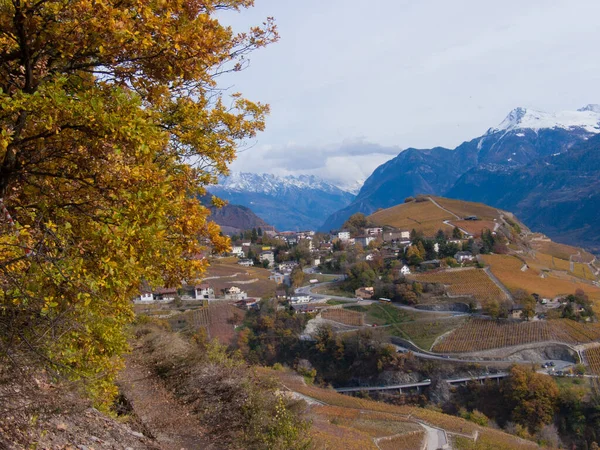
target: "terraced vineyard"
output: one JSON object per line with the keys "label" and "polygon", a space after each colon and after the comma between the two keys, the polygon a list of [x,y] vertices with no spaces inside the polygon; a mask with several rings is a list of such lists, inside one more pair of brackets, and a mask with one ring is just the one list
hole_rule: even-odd
{"label": "terraced vineyard", "polygon": [[[306,385],[301,377],[289,371],[274,371],[261,367],[259,371],[267,373],[279,379],[286,388],[325,403],[327,406],[313,407],[314,416],[312,432],[317,448],[372,449],[419,449],[419,445],[412,445],[419,442],[416,420],[451,432],[473,437],[476,430],[479,436],[477,442],[467,437],[461,438],[458,448],[473,449],[479,448],[504,450],[509,449],[515,450],[538,448],[536,444],[491,428],[483,427],[458,417],[449,415],[430,409],[411,406],[399,406],[340,394],[332,390]],[[395,429],[401,433],[397,438],[389,440],[381,438],[375,446],[373,436],[389,436],[393,434]]]}
{"label": "terraced vineyard", "polygon": [[600,347],[596,347],[585,350],[584,354],[584,358],[591,372],[596,375],[600,375]]}
{"label": "terraced vineyard", "polygon": [[359,312],[341,308],[337,308],[333,309],[324,310],[321,315],[323,319],[331,320],[342,323],[346,325],[355,326],[360,326],[364,325],[364,314]]}
{"label": "terraced vineyard", "polygon": [[549,341],[563,342],[569,344],[579,344],[591,342],[600,339],[600,324],[585,324],[565,319],[559,320],[528,322],[503,322],[481,319],[472,319],[445,337],[434,346],[434,351],[445,353],[463,353],[525,344],[529,343]]}
{"label": "terraced vineyard", "polygon": [[410,279],[415,281],[444,284],[448,287],[448,294],[458,296],[472,296],[483,305],[492,300],[501,300],[506,298],[504,293],[500,289],[488,276],[483,270],[477,269],[470,269],[466,270],[452,270],[421,274],[411,275]]}
{"label": "terraced vineyard", "polygon": [[[526,270],[521,270],[524,265],[522,261],[514,256],[504,255],[482,255],[484,262],[489,265],[493,274],[510,290],[523,289],[530,292],[534,292],[544,297],[552,298],[559,295],[566,295],[574,293],[578,289],[582,289],[592,300],[600,300],[600,288],[592,285],[570,275],[559,276],[551,273],[544,278],[541,277],[541,271],[533,266]],[[597,312],[600,312],[599,305],[594,305]]]}

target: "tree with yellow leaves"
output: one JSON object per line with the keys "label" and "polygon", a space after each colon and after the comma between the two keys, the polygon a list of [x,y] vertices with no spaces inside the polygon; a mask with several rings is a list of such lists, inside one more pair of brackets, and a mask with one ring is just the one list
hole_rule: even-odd
{"label": "tree with yellow leaves", "polygon": [[132,320],[131,298],[137,294],[142,280],[153,286],[172,285],[198,280],[207,266],[206,252],[225,250],[230,243],[208,219],[209,211],[197,199],[235,157],[237,146],[263,129],[268,107],[234,94],[229,97],[217,89],[216,78],[222,73],[242,70],[248,53],[278,39],[272,19],[239,35],[215,19],[219,10],[240,10],[252,6],[253,0],[3,0],[0,7],[0,362],[22,367],[40,363],[53,372],[72,379],[83,379],[98,405],[106,405],[115,393],[113,378],[120,365],[119,355],[127,348],[123,327]]}

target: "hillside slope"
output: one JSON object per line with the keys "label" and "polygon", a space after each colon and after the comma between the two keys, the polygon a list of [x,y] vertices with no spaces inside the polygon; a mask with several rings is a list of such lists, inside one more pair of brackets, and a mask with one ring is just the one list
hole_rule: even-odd
{"label": "hillside slope", "polygon": [[234,234],[244,230],[255,228],[266,228],[271,226],[254,213],[251,209],[241,205],[237,205],[229,203],[219,209],[211,205],[211,194],[207,194],[201,198],[201,202],[209,207],[211,213],[210,220],[219,224],[224,234]]}
{"label": "hillside slope", "polygon": [[[464,232],[479,237],[484,229],[495,230],[504,224],[504,217],[508,216],[513,223],[517,222],[513,215],[484,204],[433,196],[422,197],[422,201],[414,201],[397,205],[376,212],[368,217],[370,221],[379,226],[390,226],[402,230],[416,230],[432,238],[439,229],[449,232],[456,226]],[[479,220],[464,220],[464,217],[476,216]],[[519,224],[522,228],[526,229],[523,224]]]}

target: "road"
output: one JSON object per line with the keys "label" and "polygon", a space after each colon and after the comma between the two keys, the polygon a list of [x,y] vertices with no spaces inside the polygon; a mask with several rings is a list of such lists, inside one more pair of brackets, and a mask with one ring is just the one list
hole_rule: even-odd
{"label": "road", "polygon": [[[410,351],[413,355],[419,358],[452,362],[469,363],[476,363],[482,365],[496,363],[506,363],[508,364],[521,363],[528,364],[533,362],[531,361],[503,360],[493,360],[471,359],[467,358],[453,357],[448,355],[419,352],[397,345],[393,344],[399,352],[406,352]],[[544,362],[553,362],[555,370],[563,370],[576,364],[570,361],[558,360],[544,360]]]}
{"label": "road", "polygon": [[447,448],[448,442],[446,432],[442,429],[434,428],[421,422],[417,422],[426,430],[426,450],[437,450],[443,448]]}

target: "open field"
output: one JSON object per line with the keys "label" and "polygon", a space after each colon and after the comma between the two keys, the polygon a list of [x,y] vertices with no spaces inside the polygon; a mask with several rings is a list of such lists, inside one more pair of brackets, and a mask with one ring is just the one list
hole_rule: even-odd
{"label": "open field", "polygon": [[212,286],[218,296],[222,290],[233,286],[237,286],[248,293],[248,297],[258,297],[265,298],[272,297],[275,293],[276,287],[276,283],[268,278],[271,274],[269,270],[257,267],[242,267],[236,263],[237,258],[225,258],[212,260],[206,274],[204,280]]}
{"label": "open field", "polygon": [[410,275],[408,278],[416,281],[442,284],[448,286],[448,294],[455,296],[464,296],[468,295],[472,296],[479,302],[484,305],[491,300],[502,300],[507,299],[505,295],[483,270],[479,269],[470,269],[466,270],[451,270]]}
{"label": "open field", "polygon": [[397,308],[388,304],[374,304],[369,306],[366,312],[367,322],[381,326],[392,325],[385,329],[390,335],[408,339],[421,348],[428,349],[432,346],[437,337],[461,325],[465,319],[461,317],[452,318],[446,313],[426,313],[408,312]]}
{"label": "open field", "polygon": [[449,222],[452,226],[456,226],[468,232],[476,237],[480,237],[482,235],[483,231],[487,229],[494,232],[496,222],[485,220],[470,221],[464,220],[453,220]]}
{"label": "open field", "polygon": [[434,236],[439,229],[447,230],[451,231],[451,227],[443,224],[444,220],[456,219],[455,217],[439,208],[430,201],[424,202],[414,202],[402,204],[376,212],[368,217],[372,222],[380,226],[387,225],[403,230],[410,230],[415,229],[427,236]]}
{"label": "open field", "polygon": [[321,313],[321,318],[334,321],[347,325],[354,326],[360,326],[364,325],[364,314],[359,312],[341,308],[335,308],[326,310]]}
{"label": "open field", "polygon": [[546,321],[524,322],[512,322],[481,319],[472,319],[446,336],[434,346],[434,351],[442,353],[465,353],[525,344],[529,343],[550,341],[561,342],[568,344],[581,344],[591,342],[600,339],[600,324],[596,323],[585,324],[566,319],[562,319]]}
{"label": "open field", "polygon": [[308,273],[304,273],[303,286],[310,285],[310,280],[316,279],[320,283],[327,282],[331,282],[337,280],[341,276],[336,274],[324,274]]}
{"label": "open field", "polygon": [[437,338],[445,333],[461,326],[466,320],[463,316],[455,318],[438,320],[434,319],[402,323],[399,327],[403,334],[409,338],[413,342],[421,349],[430,350]]}
{"label": "open field", "polygon": [[432,196],[433,199],[444,208],[448,209],[460,217],[475,216],[483,220],[491,220],[500,218],[500,214],[497,209],[484,204],[440,197],[436,197]]}
{"label": "open field", "polygon": [[[531,293],[536,293],[544,297],[552,298],[561,295],[566,295],[574,293],[576,289],[582,289],[593,300],[600,301],[600,289],[573,276],[563,275],[552,273],[546,273],[545,279],[540,276],[542,271],[535,267],[531,266],[526,271],[522,271],[523,262],[514,256],[504,255],[482,255],[483,261],[490,266],[492,272],[509,290],[514,291],[518,289],[523,289]],[[596,309],[600,306],[597,304]]]}
{"label": "open field", "polygon": [[314,289],[313,288],[313,292],[319,294],[324,295],[328,295],[340,297],[346,297],[350,299],[354,299],[356,298],[353,292],[344,291],[339,284],[328,284],[330,285],[321,286]]}
{"label": "open field", "polygon": [[[377,448],[373,441],[373,436],[382,437],[388,433],[392,434],[396,428],[404,433],[406,442],[415,442],[419,440],[412,435],[418,434],[415,421],[419,421],[445,430],[451,433],[459,433],[472,436],[477,431],[479,436],[477,441],[487,445],[462,448],[511,449],[517,450],[537,448],[536,444],[515,437],[497,430],[480,426],[461,418],[444,414],[435,410],[411,406],[398,406],[380,402],[342,395],[332,390],[306,385],[303,378],[290,371],[275,371],[264,368],[260,370],[278,379],[285,388],[327,404],[311,407],[311,413],[319,420],[313,420],[313,427],[312,431],[316,448],[366,449]],[[420,447],[382,446],[384,440],[378,441],[379,448],[418,448]],[[464,438],[464,443],[473,443],[472,439]],[[403,442],[399,437],[393,442]]]}

